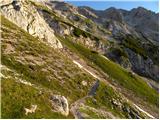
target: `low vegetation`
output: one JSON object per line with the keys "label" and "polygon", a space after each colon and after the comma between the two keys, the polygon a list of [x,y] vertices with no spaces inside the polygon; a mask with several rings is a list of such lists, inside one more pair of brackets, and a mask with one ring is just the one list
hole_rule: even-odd
{"label": "low vegetation", "polygon": [[[12,71],[2,70],[2,96],[1,94],[2,102],[1,106],[2,110],[2,118],[75,118],[71,113],[66,117],[52,110],[52,106],[50,100],[51,95],[55,94],[62,95],[66,97],[70,105],[81,98],[87,97],[84,103],[86,105],[84,108],[80,108],[80,112],[85,113],[89,116],[85,118],[105,118],[103,115],[96,112],[92,109],[86,109],[86,106],[101,110],[108,111],[116,117],[125,118],[130,118],[129,113],[126,109],[136,112],[130,102],[126,102],[119,92],[115,90],[106,83],[112,84],[125,95],[135,102],[135,98],[140,104],[136,103],[137,105],[147,106],[152,110],[149,111],[157,113],[159,104],[158,100],[159,98],[158,93],[147,84],[140,76],[128,71],[117,64],[109,60],[94,50],[86,47],[79,42],[81,35],[83,40],[87,38],[94,41],[95,46],[99,47],[102,43],[108,47],[111,47],[110,51],[125,59],[129,57],[128,56],[124,49],[128,48],[142,56],[146,60],[150,55],[156,65],[159,62],[155,52],[159,49],[150,44],[143,46],[139,39],[135,38],[132,36],[126,36],[123,40],[119,47],[115,47],[115,43],[107,41],[98,36],[87,31],[87,29],[83,30],[76,26],[68,19],[63,18],[47,7],[31,1],[25,3],[34,5],[39,10],[43,13],[49,14],[50,18],[57,21],[65,28],[73,28],[69,35],[61,36],[55,33],[56,36],[69,51],[65,54],[61,52],[66,49],[55,49],[49,46],[45,41],[31,35],[27,32],[11,22],[3,16],[1,14],[1,29],[2,33],[1,48],[2,51],[1,58],[2,65]],[[104,73],[100,76],[107,80],[107,82],[102,82],[101,80],[98,88],[93,96],[87,96],[89,91],[96,79],[92,76],[78,67],[73,62],[66,54],[72,54],[71,51],[77,55],[82,59],[85,60],[88,65],[98,71],[99,70],[98,74]],[[25,115],[24,107],[29,108],[32,104],[36,104],[38,107],[35,113]],[[93,25],[91,20],[85,19],[83,22],[87,25],[93,26],[105,34],[111,34],[110,32]],[[34,85],[28,85],[20,82],[20,80],[24,80]],[[132,118],[137,118],[133,114]],[[86,85],[82,84],[84,80]],[[140,112],[140,115],[143,119],[143,116]],[[153,55],[149,53],[153,51]],[[113,103],[115,99],[117,103]],[[146,51],[150,49],[150,52]]]}
{"label": "low vegetation", "polygon": [[63,44],[67,45],[70,50],[74,52],[75,52],[80,55],[85,59],[89,60],[90,61],[96,65],[100,68],[106,73],[111,77],[109,78],[113,78],[118,85],[124,89],[125,89],[129,92],[133,93],[135,96],[140,97],[144,101],[149,103],[153,105],[158,107],[158,93],[153,89],[148,86],[140,77],[133,75],[129,72],[124,69],[117,64],[113,63],[113,62],[106,59],[99,54],[96,54],[90,50],[86,48],[80,44],[78,44],[74,42],[69,38],[63,39],[61,37]]}
{"label": "low vegetation", "polygon": [[89,36],[87,33],[78,28],[75,28],[73,32],[74,35],[78,37],[80,37],[80,35],[81,35],[86,38]]}
{"label": "low vegetation", "polygon": [[[59,51],[54,50],[54,48],[50,47],[40,40],[30,35],[19,27],[12,23],[2,16],[1,15],[2,25],[2,54],[1,58],[2,64],[15,71],[16,73],[21,75],[21,79],[23,79],[46,89],[54,94],[59,94],[68,98],[69,104],[78,99],[86,95],[90,87],[94,81],[94,78],[78,68],[74,63],[66,57]],[[10,79],[2,82],[2,86],[4,86],[5,92],[4,94],[2,90],[2,96],[3,94],[2,101],[5,103],[1,105],[3,110],[7,111],[1,114],[3,118],[13,118],[17,116],[16,118],[20,118],[24,117],[22,109],[22,104],[28,102],[27,106],[34,99],[36,99],[36,97],[29,99],[29,94],[32,90],[32,88],[27,86],[23,88],[22,86],[17,84],[17,89],[15,89],[15,92],[9,92],[9,89],[14,89],[15,84],[14,79]],[[51,112],[47,113],[47,109],[44,117],[49,118],[49,116],[52,118],[59,118],[60,116],[56,113],[50,116]],[[41,111],[38,115],[32,116],[26,116],[29,118],[40,118]],[[11,99],[7,98],[8,94],[10,94],[9,97],[13,97],[13,99],[17,100],[15,103],[14,100],[10,103]],[[9,50],[8,46],[10,46],[15,50],[8,53],[7,50]],[[84,79],[87,83],[87,86],[83,86],[81,83]],[[44,105],[47,101],[44,100],[49,98],[46,96],[43,96],[47,98],[41,99]],[[10,86],[9,81],[13,82],[13,86]],[[13,107],[17,107],[17,110],[13,111]],[[27,91],[23,93],[23,89],[29,90]],[[18,103],[21,106],[17,106]],[[22,99],[24,102],[21,103]],[[13,106],[14,103],[16,104]],[[34,97],[34,91],[33,94]]]}
{"label": "low vegetation", "polygon": [[[2,93],[1,97],[2,101],[1,106],[2,111],[1,116],[3,119],[12,118],[24,118],[29,119],[33,118],[37,119],[46,118],[73,118],[72,114],[67,117],[64,116],[56,112],[53,112],[51,106],[51,104],[49,100],[49,96],[50,94],[45,91],[43,94],[38,94],[40,93],[39,90],[36,89],[30,86],[15,82],[15,80],[14,78],[10,79],[2,79]],[[24,108],[30,108],[31,106],[32,105],[36,105],[38,106],[35,113],[31,113],[26,116],[25,113]]]}
{"label": "low vegetation", "polygon": [[134,52],[139,54],[145,58],[143,59],[147,59],[147,54],[145,50],[142,46],[140,42],[138,42],[139,40],[135,38],[134,38],[131,36],[126,36],[126,38],[124,38],[124,42],[123,45],[128,48],[134,51]]}
{"label": "low vegetation", "polygon": [[[84,118],[89,119],[105,119],[105,116],[101,115],[100,113],[96,113],[96,112],[87,108],[81,107],[80,110],[81,113],[87,114],[88,115]],[[108,116],[108,118],[109,118],[109,117]]]}
{"label": "low vegetation", "polygon": [[117,56],[120,57],[122,56],[128,58],[128,56],[126,52],[125,52],[123,48],[117,47],[112,47],[110,48],[110,52],[111,52]]}
{"label": "low vegetation", "polygon": [[[118,118],[129,118],[130,115],[131,114],[124,109],[130,109],[130,111],[135,111],[134,108],[132,108],[130,104],[125,101],[113,88],[107,85],[102,82],[100,82],[100,84],[98,88],[94,97],[91,97],[86,100],[86,104],[93,107],[97,109],[99,109],[111,112],[111,114],[114,114],[112,115]],[[140,112],[139,116],[142,118],[144,117]],[[134,118],[136,118],[136,116],[131,116]],[[110,115],[109,119],[111,117]]]}

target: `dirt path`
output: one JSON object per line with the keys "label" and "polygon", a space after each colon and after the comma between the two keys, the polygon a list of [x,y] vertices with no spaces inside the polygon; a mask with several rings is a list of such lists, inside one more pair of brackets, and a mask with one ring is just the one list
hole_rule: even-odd
{"label": "dirt path", "polygon": [[99,80],[97,80],[93,86],[91,88],[88,94],[90,96],[94,96],[96,93],[96,91],[99,86]]}
{"label": "dirt path", "polygon": [[[117,91],[117,88],[107,81],[107,78],[110,76],[108,76],[104,73],[103,72],[103,71],[100,72],[95,69],[91,67],[82,59],[78,56],[74,54],[69,50],[67,48],[67,51],[65,52],[68,57],[73,60],[73,63],[77,65],[77,66],[85,71],[91,75],[95,78],[101,81],[102,81],[110,86],[115,90]],[[119,93],[125,100],[131,102],[135,108],[136,108],[140,111],[147,115],[147,116],[151,118],[156,118],[154,117],[150,114],[142,109],[136,105],[130,100],[125,96],[123,95],[125,94]],[[108,58],[102,55],[101,56],[107,60],[109,60]]]}
{"label": "dirt path", "polygon": [[98,79],[101,79],[99,77],[85,68],[78,62],[74,60],[73,59],[73,63],[74,63],[80,68],[84,70],[88,73],[94,77]]}
{"label": "dirt path", "polygon": [[83,117],[79,111],[80,106],[84,103],[86,98],[93,97],[91,96],[95,95],[97,87],[98,89],[99,84],[99,80],[97,80],[92,86],[90,90],[89,91],[88,95],[84,96],[83,98],[79,99],[73,103],[72,102],[70,110],[76,119],[83,119]]}
{"label": "dirt path", "polygon": [[[74,60],[73,59],[73,63],[74,63],[80,68],[84,70],[91,75],[97,79],[102,81],[106,83],[107,82],[109,86],[110,85],[113,89],[117,90],[116,89],[112,84],[111,86],[106,80],[104,80],[98,76],[93,73],[94,72],[89,71],[89,69],[87,69],[84,67],[78,62]],[[86,98],[90,96],[85,96],[84,98],[80,99],[74,103],[76,104],[72,106],[75,106],[73,107],[72,108],[73,111],[71,112],[74,114],[75,118],[80,118],[81,116],[77,114],[79,113],[75,110],[78,110],[79,106],[77,106],[81,104],[79,103],[82,103],[85,99]],[[125,101],[130,101],[137,109],[145,114],[149,117],[153,119],[156,118],[154,117],[150,114],[144,110],[139,107],[131,101],[124,96],[123,97],[127,100]],[[92,86],[91,88],[92,92],[90,90],[90,95],[93,95],[96,90],[97,89]],[[108,60],[107,57],[106,59]]]}
{"label": "dirt path", "polygon": [[83,119],[83,117],[79,111],[80,110],[78,110],[80,106],[84,101],[85,99],[89,97],[90,96],[86,96],[84,97],[80,99],[79,99],[73,103],[72,102],[70,110],[73,115],[74,115],[75,119]]}

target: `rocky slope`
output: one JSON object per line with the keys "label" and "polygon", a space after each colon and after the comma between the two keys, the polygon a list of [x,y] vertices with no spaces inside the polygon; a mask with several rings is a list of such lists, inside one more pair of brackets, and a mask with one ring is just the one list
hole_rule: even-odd
{"label": "rocky slope", "polygon": [[[12,1],[2,2],[1,7],[2,14],[3,14],[10,20],[14,23],[18,23],[18,26],[22,28],[30,34],[36,37],[38,37],[43,40],[43,39],[47,41],[46,43],[47,43],[56,48],[62,48],[62,46],[61,44],[54,35],[54,29],[53,31],[39,14],[35,7],[30,3],[27,3],[27,1],[21,1],[23,2],[15,1],[14,1],[10,0]],[[28,4],[25,4],[26,3]]]}
{"label": "rocky slope", "polygon": [[[114,8],[104,11],[96,11],[87,7],[78,8],[63,2],[54,2],[16,1],[8,0],[1,2],[1,31],[2,35],[1,46],[2,51],[1,56],[2,66],[1,64],[2,94],[2,118],[158,118],[158,99],[157,84],[154,80],[149,80],[138,75],[135,73],[157,80],[158,76],[157,50],[156,45],[157,41],[153,38],[149,38],[144,35],[141,37],[140,33],[135,29],[133,24],[142,27],[138,20],[134,23],[127,18],[129,11],[118,10]],[[157,29],[151,27],[149,30],[156,31]],[[107,20],[108,25],[104,26]],[[101,16],[105,13],[105,17]],[[117,63],[121,65],[120,67]],[[127,70],[123,68],[128,68]]]}
{"label": "rocky slope", "polygon": [[[158,17],[159,15],[151,11],[145,9],[141,7],[133,9],[130,11],[121,10],[114,8],[110,8],[103,11],[98,11],[91,9],[87,7],[80,7],[79,12],[89,18],[90,18],[97,23],[103,25],[105,29],[106,29],[112,32],[112,36],[118,43],[120,47],[120,51],[114,50],[107,50],[107,56],[118,63],[124,67],[129,68],[130,68],[135,72],[139,74],[144,76],[149,77],[155,80],[158,80],[158,64],[159,66],[158,59],[158,32],[159,32],[158,28],[159,24],[158,21]],[[87,9],[91,14],[86,14],[86,12],[83,12]],[[122,55],[121,54],[120,52],[127,54],[127,57]],[[98,17],[91,17],[92,13],[93,14],[94,14]],[[123,66],[125,65],[127,60],[127,65]]]}

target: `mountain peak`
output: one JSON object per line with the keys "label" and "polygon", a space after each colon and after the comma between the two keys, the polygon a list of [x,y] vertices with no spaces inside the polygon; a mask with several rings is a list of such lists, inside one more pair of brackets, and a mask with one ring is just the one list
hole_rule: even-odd
{"label": "mountain peak", "polygon": [[103,11],[115,10],[119,10],[114,7],[110,7],[105,10]]}
{"label": "mountain peak", "polygon": [[142,14],[153,13],[155,13],[151,11],[146,9],[147,8],[142,7],[138,7],[136,8],[131,9],[131,12],[137,12]]}
{"label": "mountain peak", "polygon": [[79,6],[78,8],[82,9],[86,9],[90,11],[94,11],[96,10],[88,6]]}

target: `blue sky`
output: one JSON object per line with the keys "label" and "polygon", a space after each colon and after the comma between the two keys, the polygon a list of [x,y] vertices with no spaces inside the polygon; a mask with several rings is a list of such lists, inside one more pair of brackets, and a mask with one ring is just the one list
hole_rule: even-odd
{"label": "blue sky", "polygon": [[65,0],[65,1],[70,3],[76,6],[88,6],[93,8],[97,10],[104,10],[110,7],[114,7],[120,9],[131,10],[132,8],[136,8],[140,6],[145,8],[149,10],[151,10],[157,13],[159,9],[158,8],[158,0],[111,0],[113,1],[105,0],[100,1],[96,0]]}

